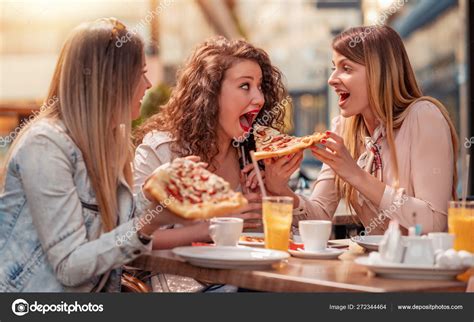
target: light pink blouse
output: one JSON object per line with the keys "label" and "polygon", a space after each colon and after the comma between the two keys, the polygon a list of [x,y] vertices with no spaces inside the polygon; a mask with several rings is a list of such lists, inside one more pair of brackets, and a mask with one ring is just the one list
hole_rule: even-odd
{"label": "light pink blouse", "polygon": [[[394,170],[390,160],[390,151],[385,136],[380,143],[380,151],[383,167],[383,181],[386,185],[382,199],[379,205],[375,205],[362,196],[356,197],[350,202],[352,206],[365,228],[366,234],[382,234],[385,230],[390,219],[397,219],[400,224],[406,228],[421,223],[423,233],[447,230],[447,203],[452,198],[453,172],[453,150],[449,125],[437,106],[427,100],[421,100],[413,104],[401,127],[394,132],[399,169],[399,189],[394,188]],[[335,187],[334,172],[330,167],[324,164],[310,197],[299,196],[299,206],[294,212],[294,226],[301,219],[332,219],[340,199]],[[342,136],[344,120],[343,116],[337,116],[332,123],[332,131]],[[416,213],[415,219],[412,213]]]}

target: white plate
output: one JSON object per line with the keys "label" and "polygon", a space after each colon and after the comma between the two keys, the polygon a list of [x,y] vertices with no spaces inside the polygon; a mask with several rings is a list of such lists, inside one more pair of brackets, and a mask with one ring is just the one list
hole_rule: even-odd
{"label": "white plate", "polygon": [[386,264],[371,264],[368,257],[360,257],[355,259],[355,263],[366,267],[375,273],[383,277],[399,279],[410,279],[433,280],[450,280],[455,278],[459,274],[465,271],[467,269],[449,269],[432,266],[418,266],[394,263]]}
{"label": "white plate", "polygon": [[[264,242],[259,242],[241,241],[239,240],[238,244],[241,245],[249,246],[254,247],[264,247]],[[251,237],[264,238],[264,233],[242,233],[241,237],[242,236]],[[301,243],[301,237],[298,235],[294,235],[293,238],[292,238],[295,243]]]}
{"label": "white plate", "polygon": [[238,269],[258,269],[267,268],[271,265],[279,262],[290,257],[288,253],[281,251],[257,248],[246,247],[220,246],[201,246],[197,247],[187,246],[185,247],[179,247],[172,249],[173,253],[183,258],[188,262],[196,266],[211,268]]}
{"label": "white plate", "polygon": [[355,236],[351,238],[351,240],[361,246],[369,250],[376,251],[378,251],[379,247],[379,245],[383,237],[383,235],[371,235],[367,236]]}
{"label": "white plate", "polygon": [[309,252],[299,248],[296,250],[292,250],[290,249],[288,250],[291,255],[297,257],[311,259],[334,259],[339,257],[345,250],[330,248],[326,248],[326,250],[318,252]]}

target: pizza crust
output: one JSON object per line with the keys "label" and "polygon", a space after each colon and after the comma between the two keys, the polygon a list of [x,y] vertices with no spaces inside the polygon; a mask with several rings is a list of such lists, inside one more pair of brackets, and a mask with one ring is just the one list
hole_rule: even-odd
{"label": "pizza crust", "polygon": [[169,173],[164,169],[157,169],[151,178],[146,183],[143,189],[153,196],[157,201],[177,215],[183,218],[190,219],[206,219],[229,214],[237,211],[248,203],[245,197],[239,192],[234,192],[231,197],[220,201],[205,201],[195,204],[185,203],[181,202],[173,196],[168,193],[165,189],[166,184],[168,184],[170,177]]}
{"label": "pizza crust", "polygon": [[255,160],[259,160],[268,158],[279,157],[287,155],[298,152],[298,151],[303,150],[313,145],[318,143],[322,139],[323,139],[325,135],[321,133],[317,133],[312,135],[304,137],[301,142],[294,143],[290,146],[285,148],[274,151],[259,151],[254,153]]}

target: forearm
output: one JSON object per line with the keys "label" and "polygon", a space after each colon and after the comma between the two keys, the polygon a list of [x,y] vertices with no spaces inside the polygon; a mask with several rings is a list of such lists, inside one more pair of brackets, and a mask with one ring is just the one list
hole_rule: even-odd
{"label": "forearm", "polygon": [[209,236],[208,229],[209,224],[206,222],[200,223],[189,226],[174,229],[156,230],[153,236],[153,249],[170,249],[175,247],[189,245],[193,242],[208,242],[211,240]]}
{"label": "forearm", "polygon": [[377,207],[379,207],[381,201],[385,190],[386,184],[382,182],[378,179],[367,172],[361,169],[346,181],[351,185],[358,191],[362,194]]}

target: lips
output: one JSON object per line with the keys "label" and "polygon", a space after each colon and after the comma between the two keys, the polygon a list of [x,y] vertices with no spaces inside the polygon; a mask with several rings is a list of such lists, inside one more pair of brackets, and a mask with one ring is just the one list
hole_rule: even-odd
{"label": "lips", "polygon": [[336,92],[339,96],[339,100],[338,104],[341,108],[347,102],[350,96],[350,93],[345,91],[336,91]]}
{"label": "lips", "polygon": [[248,132],[252,126],[254,120],[260,110],[253,110],[251,111],[241,115],[239,118],[239,123],[244,132]]}

